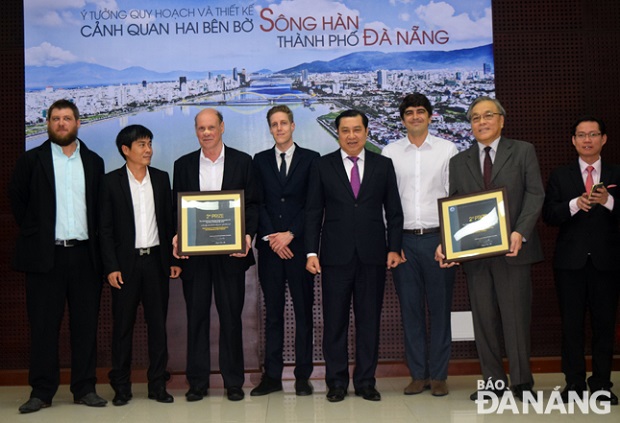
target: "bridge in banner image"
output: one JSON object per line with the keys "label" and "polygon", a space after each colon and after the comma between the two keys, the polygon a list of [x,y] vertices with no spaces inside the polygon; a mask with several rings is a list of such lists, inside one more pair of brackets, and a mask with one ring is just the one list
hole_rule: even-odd
{"label": "bridge in banner image", "polygon": [[307,94],[286,93],[278,95],[267,95],[260,93],[248,91],[240,91],[240,92],[220,94],[183,101],[181,105],[215,106],[219,105],[228,106],[246,106],[265,105],[288,104],[295,104],[302,103],[306,106],[308,106],[317,100],[309,98]]}

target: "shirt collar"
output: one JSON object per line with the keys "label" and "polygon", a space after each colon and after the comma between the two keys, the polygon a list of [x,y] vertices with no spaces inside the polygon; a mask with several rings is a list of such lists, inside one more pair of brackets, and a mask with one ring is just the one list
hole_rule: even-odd
{"label": "shirt collar", "polygon": [[[578,160],[581,172],[582,173],[586,172],[586,168],[591,165],[587,163],[580,158]],[[599,159],[590,166],[593,166],[596,172],[600,175],[601,169],[601,157],[599,157]]]}
{"label": "shirt collar", "polygon": [[[357,157],[360,159],[358,160],[364,161],[365,159],[365,148],[364,148]],[[340,149],[342,159],[345,160],[347,160],[348,154],[343,151],[345,150]]]}
{"label": "shirt collar", "polygon": [[283,152],[278,149],[278,148],[274,146],[275,153],[277,157],[280,157],[280,154],[284,152],[287,158],[292,156],[294,152],[296,147],[295,143],[293,143],[287,150]]}

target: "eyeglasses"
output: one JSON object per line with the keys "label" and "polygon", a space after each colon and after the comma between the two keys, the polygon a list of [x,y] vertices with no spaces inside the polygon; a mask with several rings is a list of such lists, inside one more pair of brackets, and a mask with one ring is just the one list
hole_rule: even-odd
{"label": "eyeglasses", "polygon": [[601,132],[592,132],[588,133],[579,133],[575,134],[575,138],[576,138],[579,140],[584,140],[588,137],[591,139],[595,139],[601,136]]}
{"label": "eyeglasses", "polygon": [[493,119],[494,115],[501,115],[501,113],[493,112],[487,112],[482,115],[473,115],[470,120],[471,123],[478,123],[482,120],[486,121],[490,121]]}

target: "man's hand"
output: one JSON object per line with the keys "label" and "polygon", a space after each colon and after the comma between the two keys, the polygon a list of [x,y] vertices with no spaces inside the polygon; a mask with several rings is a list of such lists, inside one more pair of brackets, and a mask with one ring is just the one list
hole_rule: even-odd
{"label": "man's hand", "polygon": [[120,285],[124,284],[121,273],[120,271],[115,271],[108,274],[107,278],[110,285],[115,288],[120,289],[122,289]]}
{"label": "man's hand", "polygon": [[175,234],[172,240],[173,252],[173,256],[178,259],[187,259],[190,257],[188,256],[179,256],[178,253],[178,236],[179,235]]}
{"label": "man's hand", "polygon": [[179,277],[182,271],[181,267],[177,266],[170,266],[170,273],[169,278],[175,279]]}
{"label": "man's hand", "polygon": [[511,233],[510,238],[510,253],[505,254],[508,257],[516,257],[522,247],[523,240],[523,236],[519,233],[515,231]]}
{"label": "man's hand", "polygon": [[307,258],[306,270],[313,274],[314,275],[319,274],[321,273],[321,269],[318,257],[316,256],[311,256]]}
{"label": "man's hand", "polygon": [[401,255],[399,253],[395,252],[388,252],[387,259],[387,269],[392,269],[398,266],[402,261]]}
{"label": "man's hand", "polygon": [[294,255],[288,246],[295,236],[289,231],[285,232],[281,232],[275,233],[268,235],[269,244],[271,248],[280,258],[285,259],[291,259]]}
{"label": "man's hand", "polygon": [[590,204],[590,205],[597,204],[603,205],[606,204],[609,198],[609,193],[606,188],[607,187],[602,186],[598,188],[597,188],[588,199]]}
{"label": "man's hand", "polygon": [[245,238],[246,240],[246,248],[244,253],[236,253],[230,254],[230,256],[240,258],[246,257],[251,247],[251,244],[252,240],[249,234],[246,234]]}
{"label": "man's hand", "polygon": [[445,258],[445,256],[442,251],[442,246],[443,245],[439,244],[436,249],[434,257],[436,262],[438,262],[440,267],[443,268],[449,268],[459,264],[458,262],[454,262],[448,263],[444,262]]}

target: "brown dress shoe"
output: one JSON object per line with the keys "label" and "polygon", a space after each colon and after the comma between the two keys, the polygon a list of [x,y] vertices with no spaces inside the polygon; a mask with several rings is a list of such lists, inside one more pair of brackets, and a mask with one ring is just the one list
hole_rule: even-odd
{"label": "brown dress shoe", "polygon": [[448,395],[449,392],[447,384],[445,380],[431,380],[431,394],[434,396],[438,397]]}
{"label": "brown dress shoe", "polygon": [[412,379],[412,381],[404,390],[404,394],[407,395],[413,395],[418,394],[422,392],[426,389],[430,389],[430,383],[428,379],[420,380],[416,379]]}

